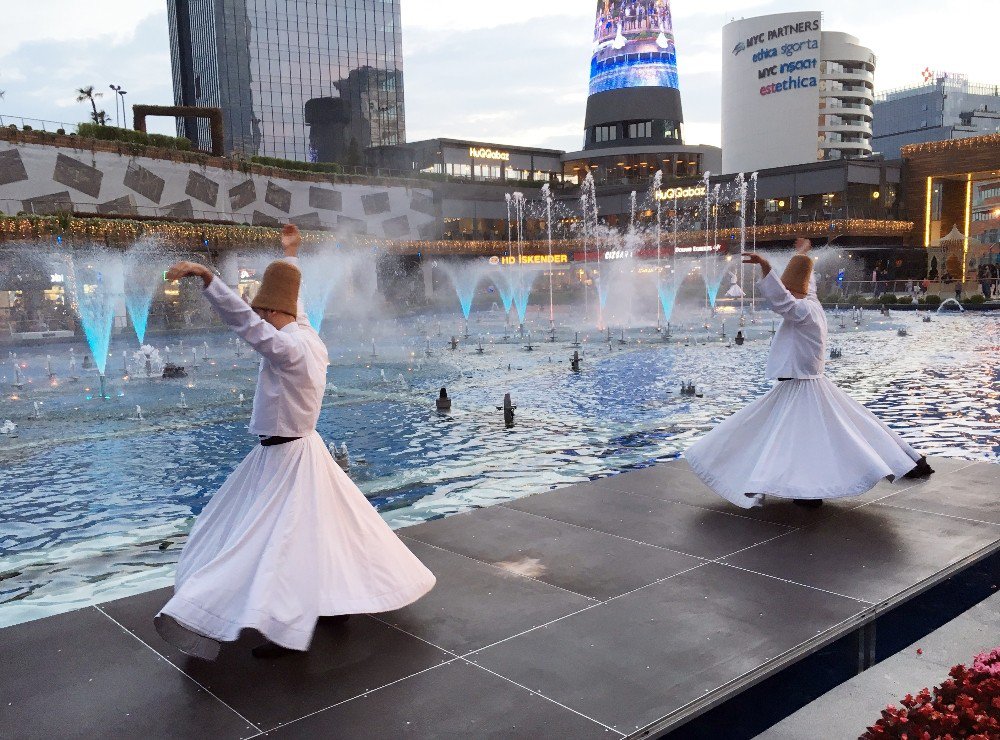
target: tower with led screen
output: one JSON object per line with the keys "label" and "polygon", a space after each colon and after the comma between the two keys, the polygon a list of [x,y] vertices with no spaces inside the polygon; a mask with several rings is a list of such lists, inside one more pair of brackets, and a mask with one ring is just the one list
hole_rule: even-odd
{"label": "tower with led screen", "polygon": [[585,126],[584,150],[682,143],[682,112],[678,81],[676,51],[669,0],[599,0],[596,7],[593,51]]}

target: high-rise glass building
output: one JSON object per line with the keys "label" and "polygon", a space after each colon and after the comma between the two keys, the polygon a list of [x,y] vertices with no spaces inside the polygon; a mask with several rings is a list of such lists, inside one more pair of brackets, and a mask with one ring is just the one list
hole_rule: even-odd
{"label": "high-rise glass building", "polygon": [[[360,165],[366,147],[398,144],[405,141],[404,98],[399,0],[168,0],[168,9],[175,104],[222,108],[226,151],[307,161],[332,161]],[[207,147],[209,134],[207,121],[190,119],[178,122],[178,134],[189,137],[197,146]]]}

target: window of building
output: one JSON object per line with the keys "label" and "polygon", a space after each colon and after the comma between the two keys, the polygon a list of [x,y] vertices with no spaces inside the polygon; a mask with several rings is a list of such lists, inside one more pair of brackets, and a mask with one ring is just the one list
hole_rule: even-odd
{"label": "window of building", "polygon": [[471,166],[468,164],[454,164],[448,163],[446,167],[447,174],[456,177],[471,177]]}
{"label": "window of building", "polygon": [[476,179],[483,180],[501,180],[501,168],[497,165],[480,165],[476,164],[474,168],[474,175]]}
{"label": "window of building", "polygon": [[598,143],[603,142],[617,140],[617,126],[613,125],[594,126],[594,136],[593,140]]}
{"label": "window of building", "polygon": [[627,137],[631,139],[652,138],[652,121],[640,121],[638,122],[633,122],[628,124],[627,129]]}

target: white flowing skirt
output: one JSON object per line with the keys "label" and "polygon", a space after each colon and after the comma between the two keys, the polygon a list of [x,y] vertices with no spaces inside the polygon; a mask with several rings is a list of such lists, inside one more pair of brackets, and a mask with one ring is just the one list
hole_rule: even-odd
{"label": "white flowing skirt", "polygon": [[255,448],[228,478],[196,521],[178,564],[174,595],[156,618],[159,629],[166,614],[186,629],[217,641],[234,641],[245,628],[254,628],[276,644],[295,650],[308,649],[318,616],[390,611],[405,606],[427,593],[435,584],[435,576],[409,551],[332,457],[317,432],[283,445]]}
{"label": "white flowing skirt", "polygon": [[713,491],[741,508],[751,508],[759,499],[759,494],[796,499],[825,499],[858,495],[871,489],[883,478],[897,478],[912,470],[921,456],[866,408],[851,398],[825,377],[777,382],[772,390],[728,418],[689,447],[685,456],[694,471]]}

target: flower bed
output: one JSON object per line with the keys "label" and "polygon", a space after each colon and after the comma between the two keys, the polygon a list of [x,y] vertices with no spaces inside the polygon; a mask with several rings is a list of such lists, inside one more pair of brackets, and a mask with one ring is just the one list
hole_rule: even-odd
{"label": "flower bed", "polygon": [[957,665],[949,671],[950,678],[932,690],[925,688],[915,696],[909,694],[902,699],[900,708],[892,705],[883,710],[881,718],[862,735],[862,740],[880,740],[888,738],[903,740],[950,740],[960,738],[972,740],[997,740],[1000,736],[1000,647],[975,657],[971,667]]}

